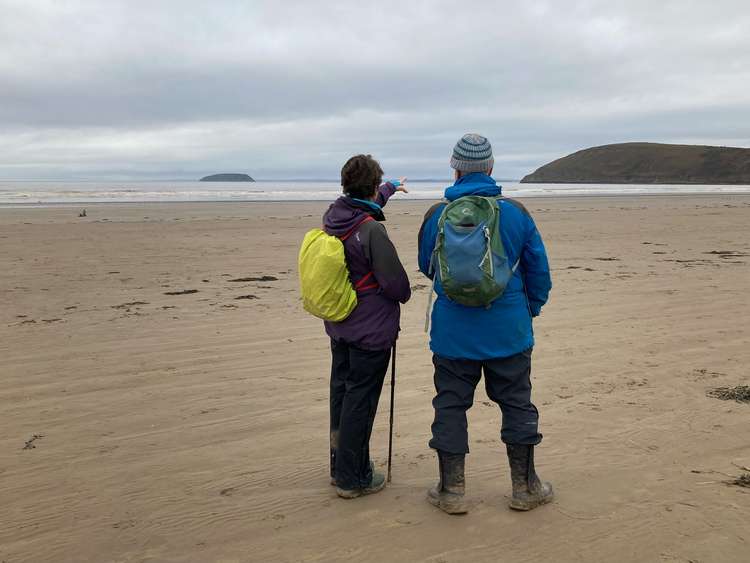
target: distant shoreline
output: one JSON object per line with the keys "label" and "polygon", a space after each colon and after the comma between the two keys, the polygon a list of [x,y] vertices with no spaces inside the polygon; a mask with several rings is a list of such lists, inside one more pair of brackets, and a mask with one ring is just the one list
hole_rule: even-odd
{"label": "distant shoreline", "polygon": [[[241,204],[263,205],[294,204],[325,204],[332,200],[320,199],[283,199],[281,200],[169,200],[161,201],[153,200],[131,201],[94,201],[86,202],[0,203],[0,209],[61,208],[93,208],[99,206],[111,207],[116,206],[184,205]],[[642,193],[582,194],[528,194],[513,196],[518,199],[547,199],[572,200],[581,199],[622,198],[631,199],[636,198],[683,197],[712,198],[725,196],[750,198],[750,192],[721,191],[723,192]],[[389,206],[434,201],[438,202],[439,198],[423,197],[425,198],[393,199],[389,201]]]}

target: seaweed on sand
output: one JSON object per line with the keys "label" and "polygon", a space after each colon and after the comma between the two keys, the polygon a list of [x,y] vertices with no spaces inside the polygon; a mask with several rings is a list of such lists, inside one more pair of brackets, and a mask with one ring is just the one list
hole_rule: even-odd
{"label": "seaweed on sand", "polygon": [[723,400],[733,400],[739,402],[750,402],[750,386],[741,385],[734,387],[717,387],[708,391],[707,394],[710,397],[717,398]]}

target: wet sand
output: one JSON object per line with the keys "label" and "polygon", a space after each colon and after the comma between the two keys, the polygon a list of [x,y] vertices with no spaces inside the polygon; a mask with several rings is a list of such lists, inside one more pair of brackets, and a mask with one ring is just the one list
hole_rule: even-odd
{"label": "wet sand", "polygon": [[[350,501],[339,500],[327,480],[328,345],[320,322],[300,310],[296,276],[296,253],[305,230],[318,225],[326,203],[87,205],[88,217],[78,218],[78,207],[0,209],[0,428],[0,561],[501,561],[746,561],[750,552],[750,489],[724,483],[750,466],[750,404],[709,398],[711,388],[750,384],[750,196],[654,197],[526,199],[546,242],[553,270],[553,297],[535,324],[534,393],[545,438],[537,453],[538,472],[556,485],[557,502],[523,515],[506,509],[510,477],[498,429],[499,412],[479,386],[469,418],[471,453],[467,461],[467,492],[475,507],[464,517],[448,517],[428,504],[423,496],[436,477],[436,460],[427,446],[432,414],[431,358],[422,328],[429,284],[416,270],[416,232],[429,202],[394,202],[387,207],[387,226],[412,279],[415,294],[404,310],[399,344],[394,479],[385,493]],[[385,386],[371,448],[379,465],[387,455],[388,392]]]}

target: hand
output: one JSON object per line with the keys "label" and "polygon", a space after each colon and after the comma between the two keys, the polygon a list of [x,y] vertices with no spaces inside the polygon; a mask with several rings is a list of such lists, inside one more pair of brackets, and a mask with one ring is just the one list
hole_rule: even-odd
{"label": "hand", "polygon": [[409,193],[407,188],[405,186],[407,179],[406,177],[402,177],[398,179],[399,184],[396,188],[396,192],[398,192]]}

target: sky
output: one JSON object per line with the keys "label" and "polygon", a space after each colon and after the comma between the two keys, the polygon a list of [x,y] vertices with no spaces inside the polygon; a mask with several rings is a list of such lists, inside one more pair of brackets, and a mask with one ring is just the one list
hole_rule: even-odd
{"label": "sky", "polygon": [[262,179],[337,178],[342,165],[352,154],[369,153],[380,161],[387,175],[446,179],[452,146],[464,132],[487,135],[494,148],[496,178],[517,179],[547,162],[583,148],[615,142],[646,141],[750,147],[750,4],[746,0],[682,1],[419,1],[320,1],[0,0],[0,179],[190,179],[217,172],[243,172]]}

